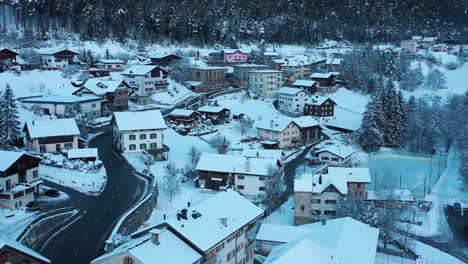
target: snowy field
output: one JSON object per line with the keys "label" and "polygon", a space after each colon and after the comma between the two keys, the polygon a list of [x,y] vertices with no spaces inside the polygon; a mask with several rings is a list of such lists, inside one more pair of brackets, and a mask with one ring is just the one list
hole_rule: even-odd
{"label": "snowy field", "polygon": [[391,151],[383,151],[371,155],[366,163],[362,164],[363,167],[368,167],[371,174],[372,182],[368,189],[400,189],[400,175],[401,177],[401,188],[412,190],[420,186],[421,186],[416,193],[422,195],[425,178],[426,178],[426,192],[428,192],[429,184],[433,186],[437,180],[439,173],[442,173],[445,165],[445,158],[443,157],[436,156],[432,159],[429,158],[398,154]]}
{"label": "snowy field", "polygon": [[11,72],[6,72],[0,73],[0,89],[3,90],[8,83],[13,90],[15,97],[20,97],[36,95],[69,95],[76,90],[71,84],[70,80],[63,77],[61,71],[48,71],[35,70],[31,71],[22,71],[18,74]]}

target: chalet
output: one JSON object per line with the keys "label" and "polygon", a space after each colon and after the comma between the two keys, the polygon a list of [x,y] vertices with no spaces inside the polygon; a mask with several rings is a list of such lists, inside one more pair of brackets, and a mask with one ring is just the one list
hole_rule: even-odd
{"label": "chalet", "polygon": [[40,185],[42,181],[39,176],[39,164],[42,159],[20,152],[4,151],[0,151],[0,207],[13,209],[17,209],[25,206],[30,202],[34,200],[36,194],[38,194],[40,190]]}
{"label": "chalet", "polygon": [[201,116],[202,115],[198,112],[193,110],[179,109],[174,109],[167,117],[169,121],[169,122],[173,123],[177,125],[181,125],[193,128],[197,128],[199,120]]}
{"label": "chalet", "polygon": [[98,149],[96,148],[84,148],[80,149],[71,149],[67,151],[67,157],[72,160],[92,161],[94,162],[95,161],[99,159],[98,154]]}
{"label": "chalet", "polygon": [[23,132],[25,133],[25,140],[24,145],[28,150],[43,153],[59,153],[63,149],[76,149],[83,145],[83,139],[80,138],[80,132],[75,120],[72,118],[63,118],[65,119],[41,120],[35,120],[26,122],[23,128]]}
{"label": "chalet", "polygon": [[44,52],[40,54],[42,59],[43,65],[44,68],[49,69],[60,69],[70,65],[77,64],[78,62],[77,56],[79,55],[79,54],[73,51],[66,49],[61,49],[57,50],[51,50],[47,52]]}
{"label": "chalet", "polygon": [[325,63],[325,67],[328,72],[339,72],[341,69],[342,59],[338,58],[328,58]]}
{"label": "chalet", "polygon": [[320,141],[322,137],[322,129],[319,125],[319,124],[315,119],[310,116],[302,116],[293,119],[296,124],[300,127],[300,138],[299,145],[306,145],[314,143]]}
{"label": "chalet", "polygon": [[134,65],[122,72],[123,79],[131,88],[131,95],[135,97],[146,97],[158,92],[162,92],[166,90],[168,85],[168,72],[160,67],[149,65]]}
{"label": "chalet", "polygon": [[171,64],[177,61],[179,61],[183,59],[184,58],[178,55],[174,54],[157,53],[150,56],[151,64],[154,65],[161,67],[165,69],[170,70],[170,68]]}
{"label": "chalet", "polygon": [[241,263],[252,264],[256,245],[255,240],[255,234],[264,216],[264,210],[258,207],[233,190],[227,190],[195,204],[188,202],[186,207],[171,215],[158,224],[147,227],[131,236],[131,240],[114,249],[112,240],[107,241],[107,249],[108,253],[92,261],[91,264],[133,263],[152,264],[158,259],[165,263],[176,263],[185,264],[194,263],[198,264],[203,263],[209,264],[218,263]]}
{"label": "chalet", "polygon": [[260,97],[267,98],[276,98],[278,90],[280,90],[283,84],[282,79],[282,72],[274,70],[257,70],[249,72],[249,90],[255,94]]}
{"label": "chalet", "polygon": [[335,218],[337,211],[337,202],[347,196],[357,196],[365,198],[367,194],[367,184],[371,183],[370,173],[368,168],[356,168],[334,167],[328,167],[323,175],[322,173],[304,175],[301,179],[294,179],[294,198],[295,202],[294,225],[304,224],[317,221],[324,219]]}
{"label": "chalet", "polygon": [[195,92],[206,92],[220,90],[227,88],[228,84],[225,76],[226,68],[222,67],[195,67],[191,69],[191,74],[190,81],[202,82],[196,86],[193,86]]}
{"label": "chalet", "polygon": [[124,153],[141,152],[145,151],[155,156],[159,160],[167,159],[167,153],[169,152],[169,148],[164,143],[164,132],[167,127],[160,110],[146,110],[148,111],[128,112],[115,112],[112,119],[111,124],[113,128],[113,144],[118,150]]}
{"label": "chalet", "polygon": [[418,42],[416,40],[412,40],[413,39],[409,40],[402,40],[400,43],[400,47],[411,53],[415,53],[417,52]]}
{"label": "chalet", "polygon": [[326,145],[320,148],[313,151],[313,155],[308,160],[313,163],[323,163],[328,164],[334,166],[351,166],[352,160],[352,155],[356,153],[354,150],[344,145],[338,144],[329,144],[331,145]]}
{"label": "chalet", "polygon": [[269,67],[267,65],[247,64],[240,64],[238,65],[233,65],[233,84],[239,87],[248,87],[249,85],[249,72],[252,71],[266,69]]}
{"label": "chalet", "polygon": [[[292,226],[263,223],[260,228],[256,236],[257,243],[261,254],[268,255],[263,263],[268,264],[283,264],[294,263],[290,260],[314,260],[309,263],[327,263],[368,264],[374,264],[376,260],[379,230],[349,217],[345,217],[326,221],[296,226]],[[356,237],[359,237],[360,243],[356,244]]]}
{"label": "chalet", "polygon": [[118,59],[99,59],[95,64],[96,67],[110,71],[120,71],[124,70],[125,65],[125,61]]}
{"label": "chalet", "polygon": [[311,63],[306,60],[302,58],[297,58],[291,57],[293,58],[289,58],[279,59],[273,60],[275,70],[282,71],[283,73],[283,81],[291,83],[296,80],[309,77],[310,73],[310,69]]}
{"label": "chalet", "polygon": [[202,106],[204,107],[200,107],[197,111],[201,116],[203,120],[211,120],[214,124],[222,123],[227,119],[230,117],[231,112],[229,109],[221,107],[209,106]]}
{"label": "chalet", "polygon": [[258,135],[264,148],[278,148],[282,149],[297,146],[301,141],[301,127],[290,118],[278,116],[270,120],[267,120],[257,125]]}
{"label": "chalet", "polygon": [[231,186],[235,190],[244,195],[250,197],[256,197],[265,196],[265,182],[268,178],[274,176],[269,174],[269,167],[277,168],[281,176],[283,174],[281,161],[275,159],[253,158],[236,155],[227,155],[221,154],[203,153],[196,167],[199,176],[198,183],[198,187],[216,190],[222,190]]}
{"label": "chalet", "polygon": [[282,87],[278,92],[278,99],[280,108],[285,111],[293,113],[303,113],[305,104],[309,102],[310,96],[309,92],[305,90],[298,88]]}
{"label": "chalet", "polygon": [[128,83],[122,80],[117,80],[110,78],[102,78],[100,79],[91,79],[87,80],[85,84],[80,88],[73,93],[73,94],[84,98],[89,97],[101,97],[108,109],[112,111],[120,111],[128,109],[128,94],[131,89]]}
{"label": "chalet", "polygon": [[55,115],[59,117],[72,117],[70,116],[66,116],[70,113],[82,115],[83,117],[92,119],[100,117],[102,114],[102,108],[103,100],[101,97],[93,96],[88,96],[82,97],[74,95],[69,96],[52,96],[38,97],[23,99],[20,101],[25,108],[30,109],[38,107],[47,115]]}
{"label": "chalet", "polygon": [[244,63],[248,62],[250,54],[237,49],[224,49],[223,51],[222,49],[223,58],[223,62],[228,63]]}
{"label": "chalet", "polygon": [[8,69],[11,63],[12,64],[17,64],[17,60],[16,58],[19,54],[11,50],[7,49],[3,49],[1,50],[0,51],[0,72],[2,72]]}
{"label": "chalet", "polygon": [[295,89],[296,88],[302,89],[309,92],[311,94],[315,94],[317,91],[317,84],[316,82],[312,80],[307,80],[301,79],[293,82],[292,85]]}
{"label": "chalet", "polygon": [[330,73],[314,73],[310,76],[311,78],[311,79],[317,82],[318,86],[323,86],[327,87],[329,86],[333,86],[335,81],[336,76],[334,74]]}
{"label": "chalet", "polygon": [[11,264],[29,263],[32,264],[48,264],[52,262],[40,254],[18,242],[14,240],[10,239],[5,236],[0,236],[0,263]]}
{"label": "chalet", "polygon": [[82,76],[88,77],[91,78],[97,78],[110,76],[110,70],[101,68],[89,68],[89,69],[81,71]]}
{"label": "chalet", "polygon": [[330,118],[334,116],[334,108],[336,104],[333,100],[328,97],[320,96],[316,95],[311,97],[307,103],[305,103],[304,110],[304,114],[312,116],[321,119],[326,118],[324,119]]}

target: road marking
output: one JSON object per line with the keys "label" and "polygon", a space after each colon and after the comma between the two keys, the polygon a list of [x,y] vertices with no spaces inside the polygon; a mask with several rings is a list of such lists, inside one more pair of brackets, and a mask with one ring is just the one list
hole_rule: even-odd
{"label": "road marking", "polygon": [[74,256],[77,256],[79,251],[79,248],[77,248],[75,252]]}
{"label": "road marking", "polygon": [[111,152],[120,160],[122,160],[122,158],[114,151]]}
{"label": "road marking", "polygon": [[96,220],[92,223],[95,224],[100,220],[100,217],[96,218]]}
{"label": "road marking", "polygon": [[89,231],[88,233],[86,233],[83,239],[85,240],[89,235]]}

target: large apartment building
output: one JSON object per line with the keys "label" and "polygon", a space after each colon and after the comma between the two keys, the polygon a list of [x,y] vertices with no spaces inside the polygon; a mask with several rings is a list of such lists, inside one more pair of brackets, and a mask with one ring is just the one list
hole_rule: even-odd
{"label": "large apartment building", "polygon": [[249,89],[254,93],[260,97],[269,98],[276,98],[277,92],[282,86],[282,72],[274,70],[257,70],[249,72]]}
{"label": "large apartment building", "polygon": [[161,68],[156,66],[148,65],[134,65],[121,73],[125,82],[130,85],[131,89],[131,95],[135,97],[146,97],[158,92],[166,91],[168,84],[168,72]]}
{"label": "large apartment building", "polygon": [[248,87],[249,83],[249,72],[257,70],[267,69],[270,66],[266,65],[248,64],[241,64],[232,66],[233,68],[233,81],[234,85],[236,85],[240,87]]}
{"label": "large apartment building", "polygon": [[225,74],[226,68],[222,67],[195,67],[191,69],[191,77],[189,82],[189,85],[194,92],[206,92],[220,90],[225,89],[228,85]]}

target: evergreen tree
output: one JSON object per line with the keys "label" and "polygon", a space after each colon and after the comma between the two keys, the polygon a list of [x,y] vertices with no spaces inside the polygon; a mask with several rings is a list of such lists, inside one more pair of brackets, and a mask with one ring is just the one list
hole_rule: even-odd
{"label": "evergreen tree", "polygon": [[92,68],[94,65],[94,61],[93,56],[91,50],[87,50],[86,53],[86,58],[85,56],[86,63],[86,67],[88,68]]}
{"label": "evergreen tree", "polygon": [[2,102],[1,100],[0,104],[0,108],[1,112],[0,119],[0,135],[2,147],[9,149],[13,147],[18,141],[20,134],[20,124],[18,115],[18,111],[12,88],[8,85],[7,85],[3,94]]}
{"label": "evergreen tree", "polygon": [[112,55],[110,53],[108,48],[106,48],[105,53],[105,59],[112,59]]}
{"label": "evergreen tree", "polygon": [[380,98],[377,96],[373,96],[372,100],[367,104],[366,109],[364,113],[362,122],[360,130],[358,137],[358,141],[363,150],[368,151],[374,151],[383,145],[383,136],[380,129],[380,124],[382,124],[383,118]]}
{"label": "evergreen tree", "polygon": [[436,69],[435,69],[428,73],[428,74],[426,78],[426,83],[425,81],[426,87],[427,87],[434,91],[438,91],[438,90],[446,88],[446,78],[444,74],[440,70]]}

